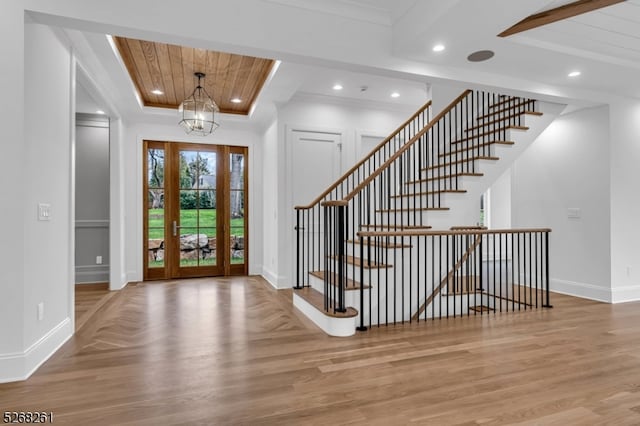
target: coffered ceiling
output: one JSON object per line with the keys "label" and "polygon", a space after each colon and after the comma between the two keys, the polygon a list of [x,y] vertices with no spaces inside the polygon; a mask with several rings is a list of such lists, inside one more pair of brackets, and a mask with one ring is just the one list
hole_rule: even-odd
{"label": "coffered ceiling", "polygon": [[222,113],[248,115],[274,64],[273,60],[148,41],[119,37],[114,37],[115,44],[143,103],[145,106],[177,109],[180,103],[192,93],[197,84],[196,72],[206,73],[203,86],[218,105]]}

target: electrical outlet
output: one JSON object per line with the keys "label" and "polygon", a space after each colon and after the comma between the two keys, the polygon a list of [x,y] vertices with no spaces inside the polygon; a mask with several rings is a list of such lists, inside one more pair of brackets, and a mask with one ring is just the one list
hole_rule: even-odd
{"label": "electrical outlet", "polygon": [[103,261],[102,256],[96,256],[96,263],[97,265],[101,265]]}
{"label": "electrical outlet", "polygon": [[50,204],[44,203],[39,203],[38,206],[38,220],[41,221],[49,221],[51,216],[51,208]]}
{"label": "electrical outlet", "polygon": [[42,321],[44,316],[44,304],[43,302],[39,302],[37,306],[37,317],[38,321]]}

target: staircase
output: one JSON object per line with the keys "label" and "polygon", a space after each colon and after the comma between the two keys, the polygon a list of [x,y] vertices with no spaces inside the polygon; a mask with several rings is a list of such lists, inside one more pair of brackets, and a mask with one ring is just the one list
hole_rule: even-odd
{"label": "staircase", "polygon": [[346,336],[368,327],[463,315],[478,315],[548,306],[548,229],[495,230],[455,225],[476,223],[479,198],[490,186],[560,113],[563,106],[522,98],[477,91],[466,90],[431,120],[431,102],[421,108],[369,154],[309,205],[296,207],[296,282],[293,304],[330,335]]}

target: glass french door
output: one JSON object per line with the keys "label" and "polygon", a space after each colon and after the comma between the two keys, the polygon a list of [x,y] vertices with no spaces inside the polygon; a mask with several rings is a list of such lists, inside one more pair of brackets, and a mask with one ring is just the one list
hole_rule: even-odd
{"label": "glass french door", "polygon": [[144,276],[145,280],[247,274],[248,256],[248,228],[246,219],[248,182],[247,173],[247,148],[215,145],[144,141],[144,195]]}

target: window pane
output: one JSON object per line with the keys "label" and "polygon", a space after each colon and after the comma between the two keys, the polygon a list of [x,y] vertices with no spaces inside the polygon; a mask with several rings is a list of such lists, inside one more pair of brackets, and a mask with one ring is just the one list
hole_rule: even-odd
{"label": "window pane", "polygon": [[231,167],[230,188],[232,190],[244,190],[244,154],[236,154],[232,153],[230,156]]}
{"label": "window pane", "polygon": [[160,188],[164,187],[164,150],[160,149],[149,149],[147,154],[148,174],[148,188]]}
{"label": "window pane", "polygon": [[202,235],[206,235],[207,243],[205,246],[201,247],[200,260],[200,266],[207,265],[217,265],[217,255],[216,246],[217,242],[216,237],[216,228],[200,228],[198,232]]}
{"label": "window pane", "polygon": [[191,266],[198,266],[198,261],[201,254],[201,248],[208,246],[208,240],[206,235],[200,234],[198,233],[196,228],[189,228],[181,227],[180,232],[180,267]]}
{"label": "window pane", "polygon": [[158,208],[156,209],[152,208],[148,208],[148,218],[149,238],[155,238],[153,235],[159,231],[162,232],[164,228],[164,208]]}
{"label": "window pane", "polygon": [[162,229],[152,228],[149,229],[148,250],[148,260],[149,268],[160,268],[164,267],[164,234]]}
{"label": "window pane", "polygon": [[200,227],[215,228],[217,215],[216,206],[216,190],[202,190],[198,192],[199,205],[198,226]]}
{"label": "window pane", "polygon": [[198,164],[193,167],[197,172],[198,176],[197,187],[200,189],[216,189],[216,152],[198,152]]}

